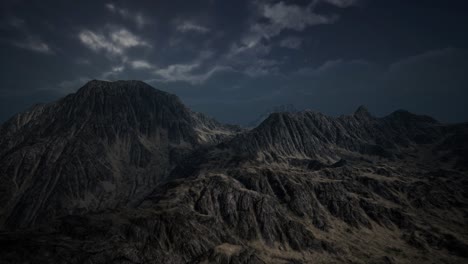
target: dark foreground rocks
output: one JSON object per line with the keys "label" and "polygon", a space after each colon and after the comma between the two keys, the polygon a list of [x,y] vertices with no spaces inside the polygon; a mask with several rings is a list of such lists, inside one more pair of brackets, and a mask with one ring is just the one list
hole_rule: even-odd
{"label": "dark foreground rocks", "polygon": [[468,172],[465,164],[468,147],[468,124],[444,125],[430,118],[400,111],[383,118],[375,118],[362,107],[352,115],[335,118],[312,112],[274,113],[254,129],[247,131],[222,124],[185,108],[177,98],[139,82],[107,82],[93,81],[74,94],[54,103],[36,107],[11,119],[0,127],[0,203],[0,263],[324,263],[466,263],[468,248]]}

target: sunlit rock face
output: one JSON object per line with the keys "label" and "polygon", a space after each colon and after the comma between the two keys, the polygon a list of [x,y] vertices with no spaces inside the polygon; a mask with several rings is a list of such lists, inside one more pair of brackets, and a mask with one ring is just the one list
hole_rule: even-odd
{"label": "sunlit rock face", "polygon": [[363,106],[350,116],[330,117],[317,112],[305,111],[273,113],[255,128],[248,130],[221,124],[201,114],[190,111],[174,96],[137,81],[113,82],[91,81],[77,92],[51,104],[37,106],[13,118],[0,127],[0,186],[1,216],[0,253],[5,263],[60,263],[65,259],[70,263],[448,263],[466,263],[468,248],[467,214],[468,210],[467,180],[468,124],[444,125],[429,117],[416,115],[400,110],[382,118],[373,117]]}

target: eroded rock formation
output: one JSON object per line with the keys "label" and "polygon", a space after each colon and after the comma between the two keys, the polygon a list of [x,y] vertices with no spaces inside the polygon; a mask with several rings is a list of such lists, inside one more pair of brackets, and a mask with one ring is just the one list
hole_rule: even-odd
{"label": "eroded rock formation", "polygon": [[468,148],[468,124],[444,125],[429,117],[399,111],[382,118],[374,117],[362,106],[352,115],[335,118],[311,111],[272,114],[256,128],[248,131],[222,124],[185,108],[175,96],[159,91],[140,82],[105,82],[93,81],[75,93],[55,103],[38,106],[13,118],[1,127],[0,176],[2,232],[0,236],[0,263],[359,263],[464,263],[468,256],[468,208],[466,155]]}

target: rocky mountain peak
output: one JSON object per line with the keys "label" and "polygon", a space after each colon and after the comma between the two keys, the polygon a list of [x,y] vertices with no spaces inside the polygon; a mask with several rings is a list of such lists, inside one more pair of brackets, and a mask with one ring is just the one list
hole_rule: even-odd
{"label": "rocky mountain peak", "polygon": [[74,94],[67,97],[68,99],[76,102],[91,103],[118,104],[122,105],[131,103],[132,104],[139,104],[139,107],[146,107],[140,104],[150,104],[156,102],[162,104],[172,104],[174,107],[185,108],[177,96],[168,93],[154,88],[151,86],[141,81],[129,80],[124,80],[109,82],[111,81],[92,80],[87,83]]}
{"label": "rocky mountain peak", "polygon": [[[111,82],[94,80],[89,82],[75,93],[55,102],[42,106],[38,106],[26,113],[19,114],[0,128],[0,181],[9,176],[19,180],[6,181],[1,187],[0,192],[7,190],[3,197],[3,207],[0,211],[0,230],[4,225],[14,228],[30,226],[70,212],[77,214],[107,209],[135,202],[149,192],[161,181],[168,177],[172,169],[189,153],[198,147],[216,143],[236,133],[235,128],[223,125],[200,114],[190,111],[176,96],[156,89],[140,81],[121,81]],[[11,162],[20,158],[26,161],[21,163]],[[18,188],[31,183],[31,188]]]}
{"label": "rocky mountain peak", "polygon": [[233,264],[262,263],[311,263],[319,259],[326,263],[466,263],[468,248],[466,221],[467,195],[466,166],[468,125],[446,126],[429,117],[398,111],[381,118],[371,116],[364,106],[351,115],[335,117],[312,111],[281,111],[272,113],[258,126],[250,130],[224,125],[202,114],[189,111],[177,97],[137,81],[91,81],[75,93],[53,103],[37,106],[13,118],[0,129],[0,263],[62,263],[65,258],[72,264],[85,263],[228,263]]}
{"label": "rocky mountain peak", "polygon": [[366,106],[362,105],[357,108],[358,109],[354,112],[353,116],[357,118],[363,119],[363,118],[367,119],[372,118],[372,116]]}
{"label": "rocky mountain peak", "polygon": [[410,112],[406,110],[401,109],[393,112],[388,116],[388,118],[395,122],[399,122],[403,124],[405,123],[408,124],[412,123],[423,124],[435,124],[439,123],[437,120],[429,116],[423,115],[418,115]]}
{"label": "rocky mountain peak", "polygon": [[259,116],[254,120],[248,124],[246,125],[249,127],[255,127],[262,123],[265,120],[270,117],[271,114],[278,113],[294,113],[299,112],[298,108],[297,108],[292,104],[283,104],[285,105],[280,105],[270,108],[265,111]]}
{"label": "rocky mountain peak", "polygon": [[262,160],[286,160],[298,157],[303,157],[333,161],[340,159],[337,154],[341,151],[385,157],[391,157],[402,147],[433,142],[440,134],[439,128],[434,125],[436,121],[428,117],[416,115],[405,111],[399,111],[382,118],[373,117],[365,107],[361,106],[350,116],[333,117],[325,115],[319,112],[307,111],[292,113],[288,112],[274,113],[249,133],[242,134],[233,139],[232,146],[241,153],[248,153]]}
{"label": "rocky mountain peak", "polygon": [[127,91],[134,91],[140,89],[151,89],[152,87],[145,83],[141,81],[135,80],[126,80],[110,81],[96,80],[92,80],[87,82],[84,86],[79,89],[77,93],[80,94],[100,91],[107,90],[108,92],[113,91],[118,91],[118,90],[122,91],[126,90]]}

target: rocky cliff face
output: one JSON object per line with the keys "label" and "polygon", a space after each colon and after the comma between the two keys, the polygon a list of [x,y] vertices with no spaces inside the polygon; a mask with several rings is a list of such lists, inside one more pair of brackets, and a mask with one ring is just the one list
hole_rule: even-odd
{"label": "rocky cliff face", "polygon": [[0,169],[4,226],[4,230],[0,235],[0,263],[348,263],[465,263],[468,256],[467,214],[468,209],[466,153],[468,149],[468,124],[444,125],[430,118],[400,111],[382,118],[373,117],[363,106],[352,115],[335,118],[309,111],[273,114],[250,132],[223,125],[200,114],[189,112],[174,96],[158,91],[139,82],[93,82],[78,92],[50,105],[40,106],[17,116],[2,126]]}
{"label": "rocky cliff face", "polygon": [[3,206],[0,210],[0,226],[17,227],[27,227],[62,215],[86,213],[130,204],[142,198],[160,182],[166,178],[173,167],[188,153],[196,148],[214,143],[233,134],[235,130],[231,129],[186,108],[176,96],[155,89],[142,82],[136,81],[121,81],[115,82],[91,81],[77,92],[51,104],[37,106],[24,113],[15,116],[1,127],[0,152],[0,200]]}
{"label": "rocky cliff face", "polygon": [[391,158],[401,153],[401,148],[406,148],[423,143],[434,143],[441,135],[441,127],[435,120],[429,117],[415,115],[405,111],[397,111],[383,118],[374,118],[364,107],[360,107],[353,115],[336,118],[327,116],[316,112],[306,111],[295,113],[274,113],[256,128],[251,131],[239,135],[231,141],[230,145],[238,151],[246,153],[266,161],[273,160],[297,158],[310,158],[328,162],[337,161],[344,152],[353,152],[368,155],[374,155]]}
{"label": "rocky cliff face", "polygon": [[291,104],[286,104],[284,105],[279,105],[266,110],[259,116],[254,120],[248,123],[247,127],[255,128],[256,127],[269,117],[271,114],[276,113],[296,113],[300,111],[293,105]]}

